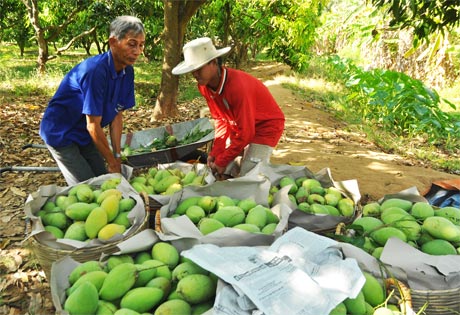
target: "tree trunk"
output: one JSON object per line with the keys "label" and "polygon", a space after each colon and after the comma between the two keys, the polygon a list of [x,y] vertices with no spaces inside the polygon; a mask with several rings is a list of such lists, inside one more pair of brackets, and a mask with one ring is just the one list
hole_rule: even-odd
{"label": "tree trunk", "polygon": [[206,0],[194,1],[192,0],[186,1],[164,0],[164,45],[162,75],[159,94],[151,117],[151,121],[157,121],[169,117],[173,117],[177,115],[177,100],[179,77],[172,74],[172,70],[181,60],[181,55],[185,30],[187,24],[198,9]]}
{"label": "tree trunk", "polygon": [[22,0],[27,9],[28,16],[33,28],[34,28],[36,38],[38,45],[37,70],[39,74],[43,74],[46,69],[46,63],[48,59],[48,47],[47,42],[45,38],[44,31],[41,26],[39,20],[39,10],[37,0]]}
{"label": "tree trunk", "polygon": [[39,74],[41,74],[45,73],[46,69],[46,63],[48,60],[49,54],[48,49],[48,45],[45,39],[43,30],[41,28],[36,31],[36,35],[38,44],[38,51],[37,66],[37,70]]}

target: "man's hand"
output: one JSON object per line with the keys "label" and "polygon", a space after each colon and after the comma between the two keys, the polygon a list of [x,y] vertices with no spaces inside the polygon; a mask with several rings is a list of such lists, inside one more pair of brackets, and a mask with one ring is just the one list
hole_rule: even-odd
{"label": "man's hand", "polygon": [[111,173],[121,173],[121,157],[119,158],[115,158],[115,163],[108,163],[108,172]]}

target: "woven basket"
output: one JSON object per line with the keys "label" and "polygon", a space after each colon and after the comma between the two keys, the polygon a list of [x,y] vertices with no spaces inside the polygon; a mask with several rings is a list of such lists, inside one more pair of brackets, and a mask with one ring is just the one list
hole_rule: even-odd
{"label": "woven basket", "polygon": [[417,311],[422,308],[426,304],[425,314],[436,315],[445,315],[460,314],[460,286],[459,288],[443,290],[411,290],[412,302],[414,310]]}
{"label": "woven basket", "polygon": [[[80,248],[72,250],[67,250],[54,248],[47,246],[40,242],[35,237],[31,237],[30,242],[31,248],[40,265],[44,271],[47,278],[51,279],[51,267],[54,262],[64,257],[69,256],[81,263],[91,260],[99,260],[102,253],[107,254],[111,254],[119,251],[117,245],[126,239],[122,239],[118,241],[100,246],[85,248]],[[143,193],[140,194],[144,201],[145,212],[146,214],[142,223],[129,236],[133,236],[149,227],[149,221],[150,213],[148,205],[148,196]]]}
{"label": "woven basket", "polygon": [[460,288],[441,290],[420,290],[410,289],[401,282],[393,279],[386,279],[385,283],[387,289],[398,287],[399,289],[396,294],[402,313],[405,314],[405,308],[410,308],[417,313],[423,310],[422,314],[437,315],[445,315],[460,314]]}

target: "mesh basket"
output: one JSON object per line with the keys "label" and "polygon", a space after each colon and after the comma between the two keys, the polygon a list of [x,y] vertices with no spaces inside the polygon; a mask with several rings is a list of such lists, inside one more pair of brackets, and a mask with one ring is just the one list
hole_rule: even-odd
{"label": "mesh basket", "polygon": [[[31,247],[33,253],[44,271],[47,278],[50,279],[51,275],[51,267],[54,262],[64,257],[69,256],[81,263],[91,260],[99,260],[102,253],[107,254],[111,254],[119,251],[117,245],[126,239],[126,238],[107,244],[101,246],[85,248],[80,248],[71,250],[59,249],[48,246],[38,241],[35,237],[31,237],[29,240]],[[148,228],[150,213],[148,205],[148,196],[141,192],[141,196],[144,201],[145,212],[146,214],[142,223],[130,235],[130,237]]]}

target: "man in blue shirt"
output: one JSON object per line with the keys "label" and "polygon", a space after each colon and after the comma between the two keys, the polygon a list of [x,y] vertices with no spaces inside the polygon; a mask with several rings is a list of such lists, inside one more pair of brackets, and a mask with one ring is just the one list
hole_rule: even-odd
{"label": "man in blue shirt", "polygon": [[[89,58],[77,65],[64,77],[57,91],[50,101],[40,124],[40,135],[45,142],[69,186],[74,185],[79,182],[107,173],[121,173],[121,137],[123,125],[123,111],[135,106],[134,85],[134,72],[133,65],[143,51],[145,43],[145,33],[143,24],[138,18],[130,16],[119,16],[110,25],[109,45],[110,49],[105,53]],[[110,139],[110,145],[103,128],[109,125]]]}

